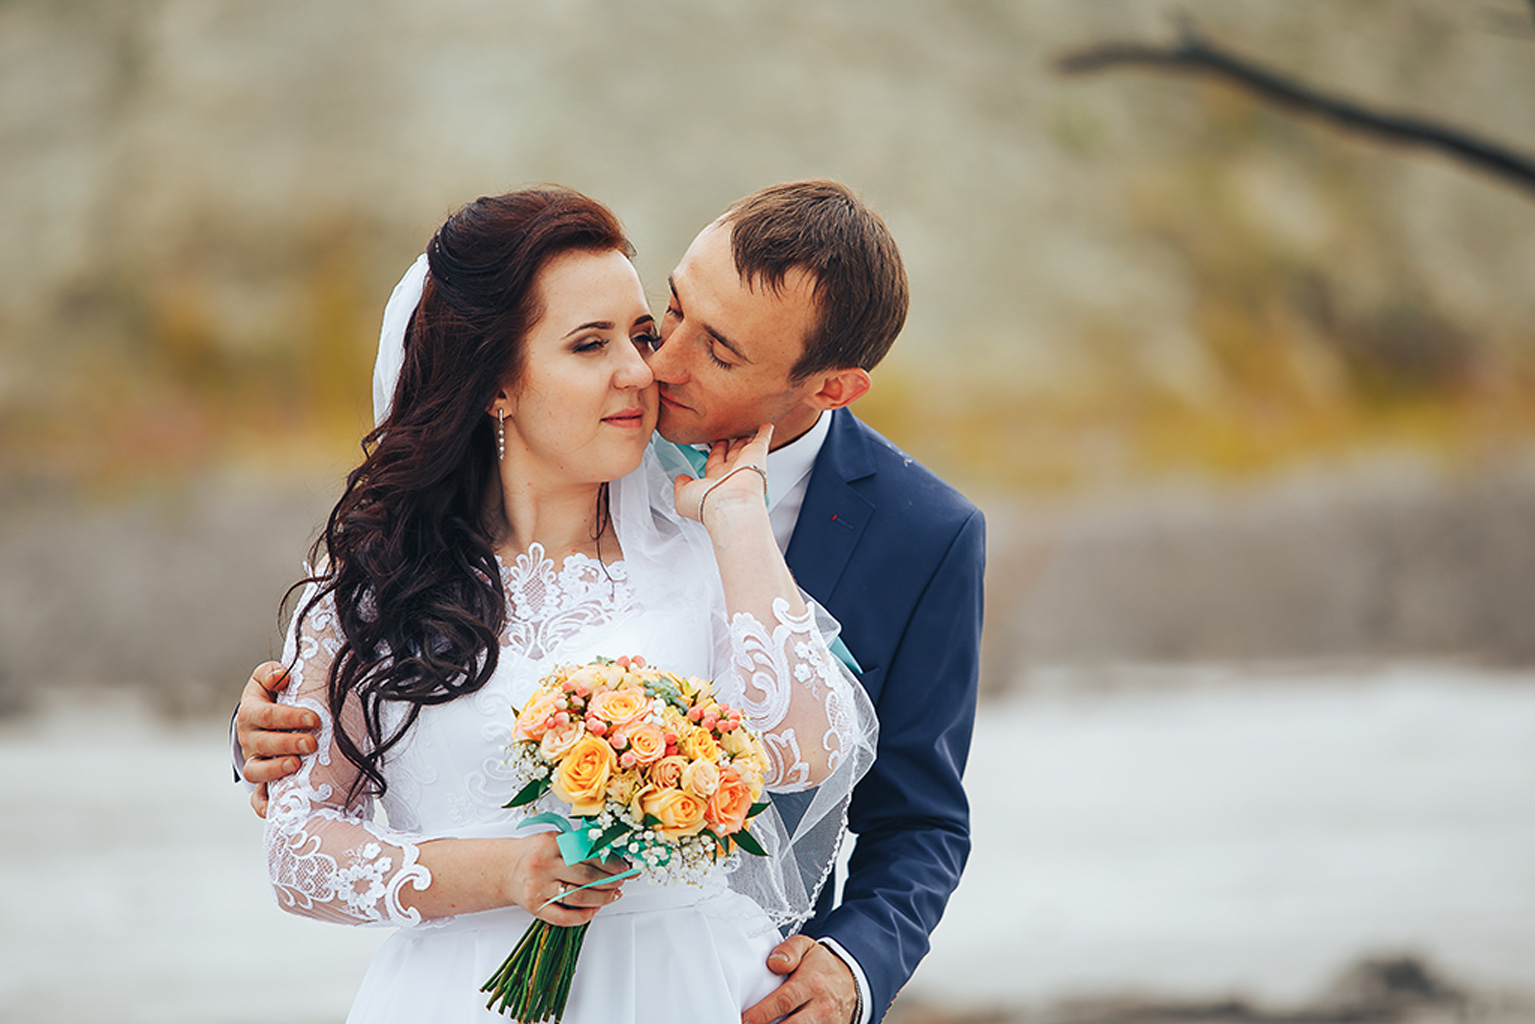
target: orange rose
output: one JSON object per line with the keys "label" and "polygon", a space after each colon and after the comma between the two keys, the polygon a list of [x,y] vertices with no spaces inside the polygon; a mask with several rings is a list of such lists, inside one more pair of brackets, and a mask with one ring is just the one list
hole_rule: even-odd
{"label": "orange rose", "polygon": [[585,726],[581,719],[577,718],[562,726],[557,724],[544,733],[540,741],[540,751],[544,758],[550,761],[556,761],[566,754],[585,733]]}
{"label": "orange rose", "polygon": [[660,725],[649,722],[641,722],[627,727],[626,732],[629,742],[629,751],[633,753],[636,762],[641,765],[654,763],[666,755],[666,745],[665,732]]}
{"label": "orange rose", "polygon": [[754,801],[748,785],[732,767],[721,770],[718,788],[708,799],[705,812],[705,817],[716,833],[723,836],[740,830],[745,822],[747,813]]}
{"label": "orange rose", "polygon": [[552,790],[558,798],[571,804],[573,812],[578,815],[596,814],[601,811],[606,788],[616,760],[613,750],[603,739],[588,734],[576,742],[564,759],[555,770],[552,781]]}
{"label": "orange rose", "polygon": [[545,691],[534,695],[518,715],[513,735],[516,740],[539,740],[546,730],[546,722],[549,717],[561,710],[555,702],[560,698],[557,694]]}
{"label": "orange rose", "polygon": [[678,754],[664,757],[651,766],[648,771],[648,776],[652,784],[659,789],[675,788],[679,786],[682,773],[689,762]]}
{"label": "orange rose", "polygon": [[645,716],[650,710],[650,698],[640,689],[619,689],[606,691],[595,695],[591,700],[587,709],[589,714],[594,714],[616,727],[625,725]]}
{"label": "orange rose", "polygon": [[705,808],[704,801],[689,793],[673,789],[665,789],[644,794],[640,801],[643,812],[655,816],[661,823],[657,830],[667,837],[674,839],[698,834],[704,828]]}
{"label": "orange rose", "polygon": [[680,751],[692,760],[704,760],[716,762],[720,759],[720,750],[718,744],[709,730],[701,726],[695,726],[680,737],[679,744]]}
{"label": "orange rose", "polygon": [[712,761],[695,760],[689,763],[682,773],[680,781],[681,787],[699,797],[707,799],[717,790],[721,780],[720,768]]}

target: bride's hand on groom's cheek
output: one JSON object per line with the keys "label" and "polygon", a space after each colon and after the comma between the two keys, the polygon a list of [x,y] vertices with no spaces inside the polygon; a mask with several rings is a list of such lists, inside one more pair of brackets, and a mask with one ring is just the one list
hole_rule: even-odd
{"label": "bride's hand on groom's cheek", "polygon": [[715,442],[708,458],[704,476],[697,478],[679,476],[674,481],[674,503],[680,515],[703,522],[705,511],[733,503],[743,503],[748,506],[762,506],[766,488],[765,468],[773,431],[772,424],[764,424],[753,436]]}
{"label": "bride's hand on groom's cheek", "polygon": [[507,841],[513,845],[506,885],[508,902],[520,906],[534,916],[559,926],[566,927],[588,923],[598,910],[617,901],[622,893],[623,881],[607,882],[602,881],[627,870],[629,865],[620,858],[608,858],[600,867],[590,861],[568,866],[560,853],[554,833],[544,833]]}

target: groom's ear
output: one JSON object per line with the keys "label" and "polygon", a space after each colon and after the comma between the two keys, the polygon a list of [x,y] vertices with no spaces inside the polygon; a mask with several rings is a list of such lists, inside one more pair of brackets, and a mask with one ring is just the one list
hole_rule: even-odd
{"label": "groom's ear", "polygon": [[836,409],[848,405],[866,393],[872,384],[869,373],[861,368],[852,367],[824,372],[816,375],[818,385],[807,399],[807,403],[819,409]]}

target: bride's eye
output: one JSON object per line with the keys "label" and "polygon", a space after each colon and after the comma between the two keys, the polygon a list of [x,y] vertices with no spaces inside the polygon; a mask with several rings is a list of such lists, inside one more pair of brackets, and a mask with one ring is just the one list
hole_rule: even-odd
{"label": "bride's eye", "polygon": [[659,347],[660,342],[660,338],[658,334],[653,332],[639,335],[633,337],[632,340],[636,347],[644,350],[653,351]]}

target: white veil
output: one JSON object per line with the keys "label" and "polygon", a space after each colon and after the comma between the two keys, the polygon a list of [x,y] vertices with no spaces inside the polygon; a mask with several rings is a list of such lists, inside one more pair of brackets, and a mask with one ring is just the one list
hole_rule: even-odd
{"label": "white veil", "polygon": [[[754,820],[751,831],[767,853],[766,858],[736,854],[730,867],[729,886],[758,903],[778,927],[793,932],[811,916],[819,891],[830,874],[843,833],[852,789],[873,763],[877,733],[875,713],[865,690],[841,663],[824,651],[822,657],[835,668],[824,701],[840,746],[831,775],[810,791],[774,796],[773,807]],[[610,484],[610,510],[631,584],[651,602],[676,613],[682,627],[708,630],[715,640],[711,671],[720,698],[741,707],[744,688],[733,662],[728,614],[709,536],[700,524],[679,515],[674,508],[672,478],[649,447],[639,468]],[[375,423],[387,415],[403,364],[405,331],[420,299],[429,267],[424,253],[403,276],[386,306],[373,378]],[[829,645],[840,629],[835,619],[805,596],[825,643]],[[785,685],[804,683],[796,678]]]}

